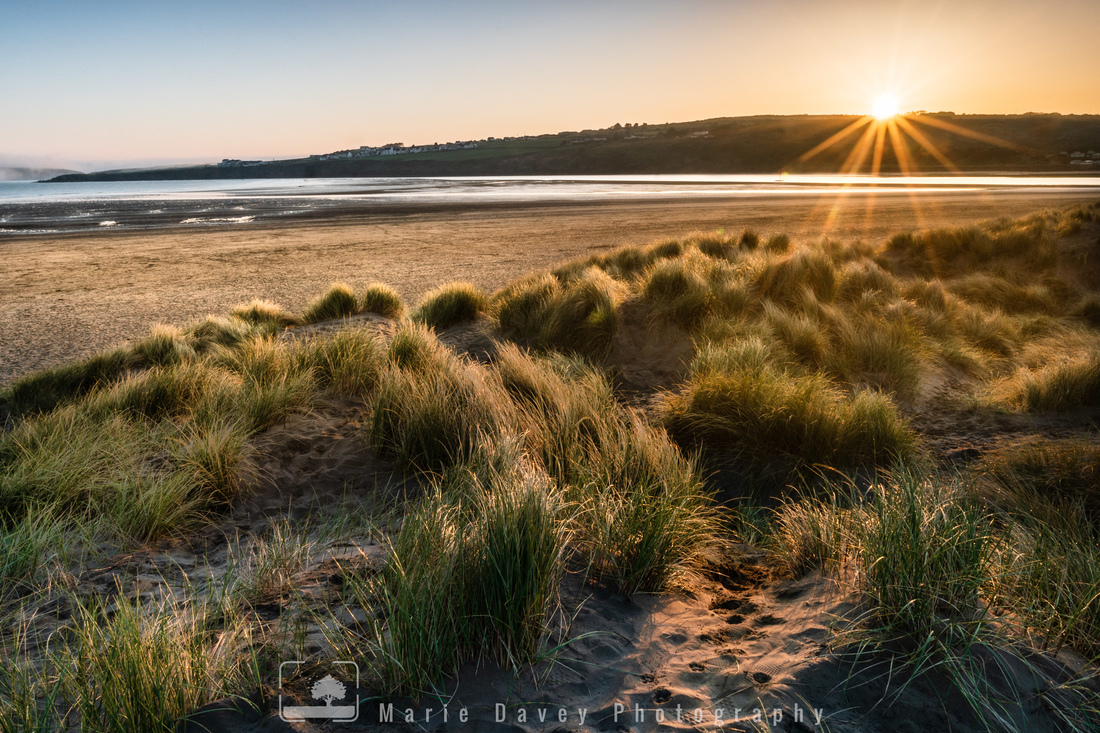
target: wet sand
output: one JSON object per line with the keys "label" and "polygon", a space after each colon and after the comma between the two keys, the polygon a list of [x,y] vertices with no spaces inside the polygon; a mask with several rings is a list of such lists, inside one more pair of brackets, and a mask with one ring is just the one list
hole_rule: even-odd
{"label": "wet sand", "polygon": [[748,198],[543,205],[364,211],[282,224],[233,226],[0,239],[0,385],[26,373],[66,362],[143,335],[156,322],[184,325],[209,313],[222,313],[238,302],[264,297],[297,311],[335,280],[358,286],[377,280],[393,285],[411,305],[427,290],[449,280],[468,280],[490,291],[521,275],[575,257],[699,231],[755,229],[763,235],[786,233],[796,240],[831,238],[882,242],[897,231],[962,224],[1095,200],[1096,193],[1060,189],[921,193],[916,200],[901,192],[810,196],[795,193]]}

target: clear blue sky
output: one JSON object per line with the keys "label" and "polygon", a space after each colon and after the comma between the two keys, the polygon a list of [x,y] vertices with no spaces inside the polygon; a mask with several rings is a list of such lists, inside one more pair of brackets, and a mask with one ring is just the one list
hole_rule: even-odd
{"label": "clear blue sky", "polygon": [[236,158],[286,157],[394,141],[417,143],[600,127],[620,122],[661,122],[733,115],[867,112],[878,94],[895,93],[904,109],[1005,113],[1032,111],[1100,114],[1100,4],[1097,0],[906,2],[771,0],[711,2],[341,2],[335,1],[111,2],[0,0],[0,164],[51,163],[82,168]]}

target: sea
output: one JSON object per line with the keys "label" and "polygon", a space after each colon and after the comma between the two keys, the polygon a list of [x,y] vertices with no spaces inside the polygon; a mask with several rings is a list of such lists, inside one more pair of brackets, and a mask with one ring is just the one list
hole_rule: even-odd
{"label": "sea", "polygon": [[596,204],[606,202],[735,199],[750,197],[819,197],[830,194],[874,194],[917,197],[947,193],[1053,192],[1100,196],[1100,176],[920,176],[780,175],[642,175],[269,179],[58,183],[38,182],[0,182],[0,238],[113,230],[144,230],[170,228],[239,227],[350,216],[361,217],[480,206],[534,206],[560,204]]}

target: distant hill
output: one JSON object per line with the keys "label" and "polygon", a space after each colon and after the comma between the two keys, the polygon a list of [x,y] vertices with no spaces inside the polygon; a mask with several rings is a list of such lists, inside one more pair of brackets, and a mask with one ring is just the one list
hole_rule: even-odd
{"label": "distant hill", "polygon": [[[875,135],[864,136],[865,126],[807,160],[803,155],[860,120],[859,116],[801,115],[736,117],[657,125],[618,125],[606,129],[476,141],[476,147],[427,146],[419,151],[396,147],[387,154],[361,149],[280,161],[225,161],[221,164],[63,175],[56,181],[123,180],[235,179],[240,178],[600,174],[838,172],[862,158],[858,172],[871,172]],[[948,112],[910,114],[895,128],[905,142],[901,157],[894,151],[894,134],[884,134],[880,170],[885,173],[903,172],[942,173],[948,171],[1062,173],[1100,170],[1100,115],[1025,114],[1021,115],[957,115]],[[861,139],[866,150],[860,155]]]}
{"label": "distant hill", "polygon": [[84,175],[77,171],[65,169],[47,168],[15,167],[4,167],[0,166],[0,181],[29,181],[49,179],[64,175]]}

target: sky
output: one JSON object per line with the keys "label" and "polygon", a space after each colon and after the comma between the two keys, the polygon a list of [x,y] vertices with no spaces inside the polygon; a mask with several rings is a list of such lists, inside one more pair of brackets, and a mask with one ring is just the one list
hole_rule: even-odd
{"label": "sky", "polygon": [[47,165],[83,170],[220,160],[286,158],[391,142],[415,144],[598,128],[629,122],[659,123],[741,115],[868,113],[878,95],[894,95],[902,109],[972,113],[1100,113],[1100,3],[1096,0],[919,0],[744,0],[477,2],[284,0],[144,1],[0,0],[0,165]]}

